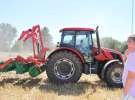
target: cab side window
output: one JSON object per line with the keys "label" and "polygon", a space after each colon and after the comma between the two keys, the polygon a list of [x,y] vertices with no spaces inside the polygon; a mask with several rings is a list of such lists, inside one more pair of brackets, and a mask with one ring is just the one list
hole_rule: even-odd
{"label": "cab side window", "polygon": [[89,39],[87,38],[89,38],[86,33],[88,31],[80,31],[76,33],[76,47],[78,50],[84,54],[88,55],[89,51],[89,41],[88,43]]}
{"label": "cab side window", "polygon": [[75,40],[74,42],[75,31],[64,31],[63,34],[62,38],[63,36],[62,43],[65,44],[69,45],[74,46],[74,44]]}
{"label": "cab side window", "polygon": [[74,36],[72,35],[65,35],[63,40],[63,44],[67,44],[74,45]]}

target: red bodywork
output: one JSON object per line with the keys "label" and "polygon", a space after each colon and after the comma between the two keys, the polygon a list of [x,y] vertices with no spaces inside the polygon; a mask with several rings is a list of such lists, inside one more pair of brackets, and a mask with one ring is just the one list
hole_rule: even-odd
{"label": "red bodywork", "polygon": [[[32,40],[33,50],[33,56],[31,56],[26,58],[20,57],[22,56],[18,56],[15,58],[11,58],[4,62],[4,64],[0,64],[0,69],[2,69],[8,65],[14,62],[14,61],[24,63],[22,64],[33,63],[37,66],[35,67],[40,67],[40,65],[45,63],[46,59],[45,56],[48,49],[49,51],[49,49],[44,47],[42,39],[42,34],[40,28],[40,26],[38,25],[34,26],[33,25],[32,29],[29,29],[25,31],[23,31],[18,40],[23,40],[23,42],[28,41],[26,40],[30,39]],[[40,50],[38,51],[36,50],[38,47],[39,44],[40,46]]]}
{"label": "red bodywork", "polygon": [[[123,58],[120,52],[116,50],[112,50],[107,48],[101,48],[101,53],[95,56],[96,60],[100,61],[104,61],[113,60],[114,59],[111,53],[112,52],[114,52],[117,56],[118,54],[118,56],[122,62],[124,62],[123,59]],[[93,52],[97,52],[97,48],[95,48],[94,47]]]}
{"label": "red bodywork", "polygon": [[[96,54],[97,50],[98,52],[98,48],[93,47],[92,51],[95,56],[94,56],[97,61],[102,61],[100,62],[105,61],[113,60],[114,59],[111,53],[112,51],[112,50],[107,48],[103,48],[101,49],[101,53],[97,55]],[[76,55],[80,60],[82,63],[85,63],[85,60],[83,55],[78,51],[76,49],[64,47],[60,47],[62,48],[55,49],[48,57],[48,58],[53,54],[59,51],[65,51],[63,50],[68,51],[69,51],[75,54],[76,54]],[[120,52],[115,50],[115,52],[113,49],[113,53],[114,51],[116,55],[117,54],[121,61],[123,62],[123,57],[122,57]]]}

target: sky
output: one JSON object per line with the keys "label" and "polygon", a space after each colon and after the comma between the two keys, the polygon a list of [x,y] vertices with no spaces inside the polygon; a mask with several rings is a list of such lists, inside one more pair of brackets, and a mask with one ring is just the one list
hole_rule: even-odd
{"label": "sky", "polygon": [[100,37],[111,37],[118,40],[123,41],[125,41],[130,33],[131,33],[131,14],[132,0],[0,0],[0,23],[8,23],[15,27],[16,27],[17,31],[18,31],[18,35],[21,34],[21,31],[25,30],[33,26],[34,25],[38,24],[42,27],[46,26],[47,27],[48,27],[53,38],[54,43],[55,43],[60,40],[60,35],[59,30],[65,27],[87,27],[94,28],[94,30],[97,25],[99,25],[99,29]]}

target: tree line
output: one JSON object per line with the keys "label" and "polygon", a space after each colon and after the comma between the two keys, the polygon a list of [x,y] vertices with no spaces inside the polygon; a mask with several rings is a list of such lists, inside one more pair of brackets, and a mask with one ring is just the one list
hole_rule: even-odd
{"label": "tree line", "polygon": [[112,49],[120,51],[122,54],[127,50],[127,42],[125,41],[122,42],[112,38],[113,37],[103,37],[105,38],[101,38],[101,46],[103,47]]}
{"label": "tree line", "polygon": [[[1,23],[0,26],[0,51],[11,51],[15,52],[22,51],[28,51],[32,50],[32,43],[30,39],[23,44],[22,42],[17,41],[17,36],[20,35],[16,33],[18,33],[16,27],[14,27],[10,24],[6,23]],[[114,49],[118,50],[122,53],[124,53],[124,52],[127,48],[126,41],[121,42],[121,41],[114,39],[111,37],[105,37],[100,39],[101,42],[101,46],[104,47],[112,49]],[[52,41],[53,39],[50,33],[49,34],[49,30],[45,25],[41,30],[43,38],[43,41],[45,45],[46,46],[50,48],[53,48],[54,46],[53,42]]]}

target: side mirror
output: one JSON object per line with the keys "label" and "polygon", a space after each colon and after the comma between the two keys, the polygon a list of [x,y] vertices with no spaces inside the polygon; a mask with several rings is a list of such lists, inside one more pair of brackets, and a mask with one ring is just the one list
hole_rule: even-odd
{"label": "side mirror", "polygon": [[60,42],[57,42],[57,43],[56,47],[60,47]]}

